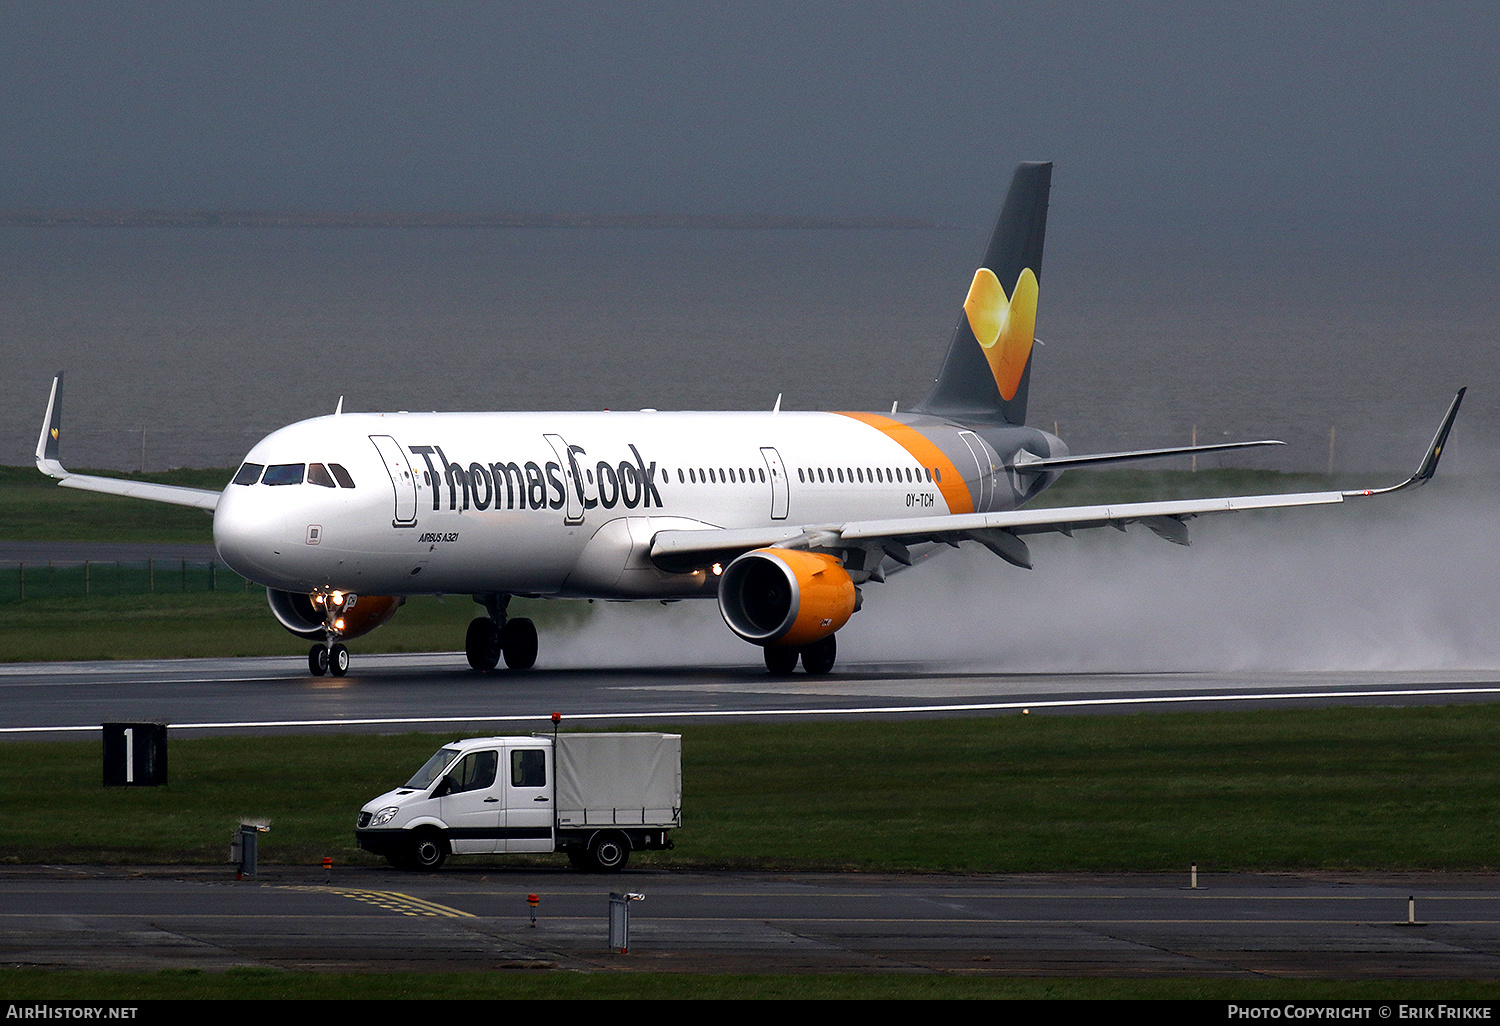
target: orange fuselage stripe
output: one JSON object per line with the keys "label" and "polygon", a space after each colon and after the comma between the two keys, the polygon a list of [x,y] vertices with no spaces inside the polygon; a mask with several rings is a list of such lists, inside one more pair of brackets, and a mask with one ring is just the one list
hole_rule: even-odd
{"label": "orange fuselage stripe", "polygon": [[871,413],[838,411],[842,415],[857,420],[882,432],[902,447],[923,466],[937,470],[939,479],[936,483],[952,514],[974,512],[973,501],[962,475],[944,453],[918,430],[889,417]]}

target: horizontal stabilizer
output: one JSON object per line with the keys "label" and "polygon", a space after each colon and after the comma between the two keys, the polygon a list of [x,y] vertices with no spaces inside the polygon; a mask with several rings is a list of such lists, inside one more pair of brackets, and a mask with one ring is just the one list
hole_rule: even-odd
{"label": "horizontal stabilizer", "polygon": [[1014,469],[1029,472],[1070,469],[1114,463],[1181,455],[1193,455],[1259,447],[1285,445],[1282,441],[1269,439],[1241,442],[1223,443],[1096,454],[1071,455],[1064,457],[1038,457],[1024,450],[1019,453],[1013,462]]}

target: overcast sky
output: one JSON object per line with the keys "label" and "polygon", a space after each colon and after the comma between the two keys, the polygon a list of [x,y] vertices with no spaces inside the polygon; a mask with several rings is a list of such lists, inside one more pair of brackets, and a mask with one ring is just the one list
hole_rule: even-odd
{"label": "overcast sky", "polygon": [[1056,160],[1065,203],[1092,216],[1193,226],[1220,218],[1280,217],[1327,225],[1493,226],[1500,201],[1500,9],[1493,4],[925,3],[904,4],[668,3],[117,3],[12,0],[0,6],[0,206],[389,210],[477,210],[898,215],[970,224],[990,216],[998,180],[1018,159]]}

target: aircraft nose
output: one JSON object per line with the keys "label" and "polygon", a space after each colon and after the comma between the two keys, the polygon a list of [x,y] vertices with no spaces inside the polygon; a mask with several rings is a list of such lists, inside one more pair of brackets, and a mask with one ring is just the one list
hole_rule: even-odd
{"label": "aircraft nose", "polygon": [[215,511],[213,527],[215,546],[222,561],[239,575],[255,582],[269,585],[274,583],[275,571],[285,550],[285,517],[253,496],[230,487],[221,498]]}

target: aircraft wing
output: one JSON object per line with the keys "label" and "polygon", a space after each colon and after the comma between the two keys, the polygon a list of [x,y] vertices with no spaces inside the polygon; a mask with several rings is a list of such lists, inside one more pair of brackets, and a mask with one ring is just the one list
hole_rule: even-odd
{"label": "aircraft wing", "polygon": [[676,530],[659,532],[653,540],[651,558],[662,569],[675,570],[701,566],[708,562],[725,562],[744,552],[770,546],[797,549],[840,550],[866,549],[910,566],[909,544],[938,541],[955,546],[966,540],[978,541],[1006,561],[1029,569],[1031,560],[1022,536],[1042,532],[1071,533],[1076,530],[1109,526],[1124,530],[1131,523],[1141,523],[1168,541],[1188,545],[1186,520],[1213,513],[1340,503],[1350,498],[1386,494],[1425,483],[1432,478],[1466,390],[1458,390],[1416,472],[1398,484],[1382,488],[1143,502],[949,515],[777,528],[734,530]]}
{"label": "aircraft wing", "polygon": [[65,469],[59,460],[60,410],[63,375],[60,371],[54,379],[48,405],[36,451],[37,468],[43,473],[58,480],[61,486],[199,508],[212,511],[216,508],[221,493],[215,491],[72,473]]}

